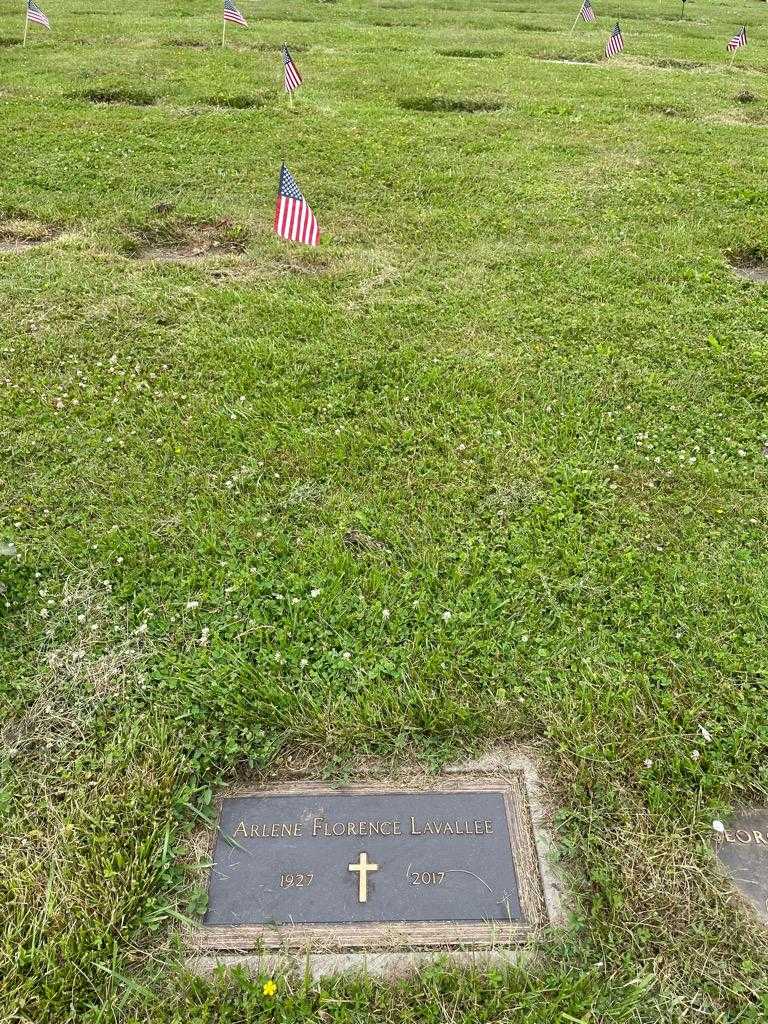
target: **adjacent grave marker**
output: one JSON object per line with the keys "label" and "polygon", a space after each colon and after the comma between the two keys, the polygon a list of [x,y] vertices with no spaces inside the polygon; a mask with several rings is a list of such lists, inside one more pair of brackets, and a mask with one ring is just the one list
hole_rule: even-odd
{"label": "adjacent grave marker", "polygon": [[718,858],[736,886],[754,908],[762,919],[768,922],[768,808],[746,808],[737,811],[726,825],[724,831],[715,833],[716,850]]}
{"label": "adjacent grave marker", "polygon": [[524,786],[505,779],[444,779],[425,789],[357,787],[333,790],[309,783],[224,797],[221,802],[209,881],[209,907],[193,943],[200,949],[301,948],[392,948],[404,946],[481,946],[521,940],[548,920],[537,851]]}

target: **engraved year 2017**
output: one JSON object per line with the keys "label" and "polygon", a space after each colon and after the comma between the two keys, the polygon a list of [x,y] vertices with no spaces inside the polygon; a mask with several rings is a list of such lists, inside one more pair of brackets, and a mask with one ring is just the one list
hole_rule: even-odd
{"label": "engraved year 2017", "polygon": [[310,886],[314,877],[314,873],[305,873],[298,872],[294,873],[283,873],[280,877],[280,888],[302,888]]}
{"label": "engraved year 2017", "polygon": [[446,871],[426,871],[422,872],[414,871],[408,871],[408,880],[410,885],[441,885],[445,879]]}

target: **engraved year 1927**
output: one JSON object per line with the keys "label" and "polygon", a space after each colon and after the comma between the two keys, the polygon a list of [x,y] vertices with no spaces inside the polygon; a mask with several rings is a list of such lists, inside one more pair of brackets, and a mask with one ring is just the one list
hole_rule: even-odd
{"label": "engraved year 1927", "polygon": [[298,872],[294,873],[283,873],[280,877],[280,888],[302,888],[310,886],[314,878],[314,874],[309,872]]}

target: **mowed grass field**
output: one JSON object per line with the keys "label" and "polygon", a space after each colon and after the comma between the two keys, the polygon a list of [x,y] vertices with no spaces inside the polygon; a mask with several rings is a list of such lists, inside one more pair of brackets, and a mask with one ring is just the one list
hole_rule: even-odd
{"label": "mowed grass field", "polygon": [[[766,938],[717,875],[710,847],[711,820],[766,797],[768,722],[766,698],[767,287],[735,277],[727,256],[755,263],[768,255],[768,6],[755,0],[687,3],[629,0],[569,34],[578,2],[241,2],[250,29],[230,28],[224,51],[217,4],[50,0],[51,34],[33,27],[22,50],[22,4],[0,10],[0,253],[1,551],[0,1019],[4,1022],[452,1022],[761,1022],[768,1014]],[[440,964],[393,986],[366,981],[278,981],[275,998],[262,995],[263,978],[197,981],[184,974],[180,922],[205,906],[189,838],[225,783],[279,778],[298,769],[342,781],[372,764],[405,772],[513,741],[535,747],[546,779],[561,870],[570,890],[568,923],[521,969],[466,974]],[[317,214],[324,240],[317,251],[281,243],[271,232],[278,168],[284,158]],[[282,93],[279,44],[288,42],[306,82],[291,109]],[[628,50],[608,66],[598,58],[619,12]],[[746,21],[752,41],[729,68],[724,43]]]}

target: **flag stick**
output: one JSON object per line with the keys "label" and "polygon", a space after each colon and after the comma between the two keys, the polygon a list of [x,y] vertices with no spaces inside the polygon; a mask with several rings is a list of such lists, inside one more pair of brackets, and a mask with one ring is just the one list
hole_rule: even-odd
{"label": "flag stick", "polygon": [[223,19],[222,41],[222,46],[223,48],[225,44],[226,28],[227,22],[226,24],[226,19]]}
{"label": "flag stick", "polygon": [[27,15],[25,12],[25,22],[24,33],[22,45],[24,48],[26,45],[28,30],[29,20]]}
{"label": "flag stick", "polygon": [[[289,104],[292,109],[293,105],[293,89],[288,89],[287,86],[288,85],[287,78],[285,72],[285,66],[284,68],[283,83],[288,95],[289,100]],[[287,42],[283,43],[284,51],[287,52]]]}
{"label": "flag stick", "polygon": [[572,34],[578,22],[579,18],[581,14],[581,10],[580,10],[576,17],[569,34]]}

